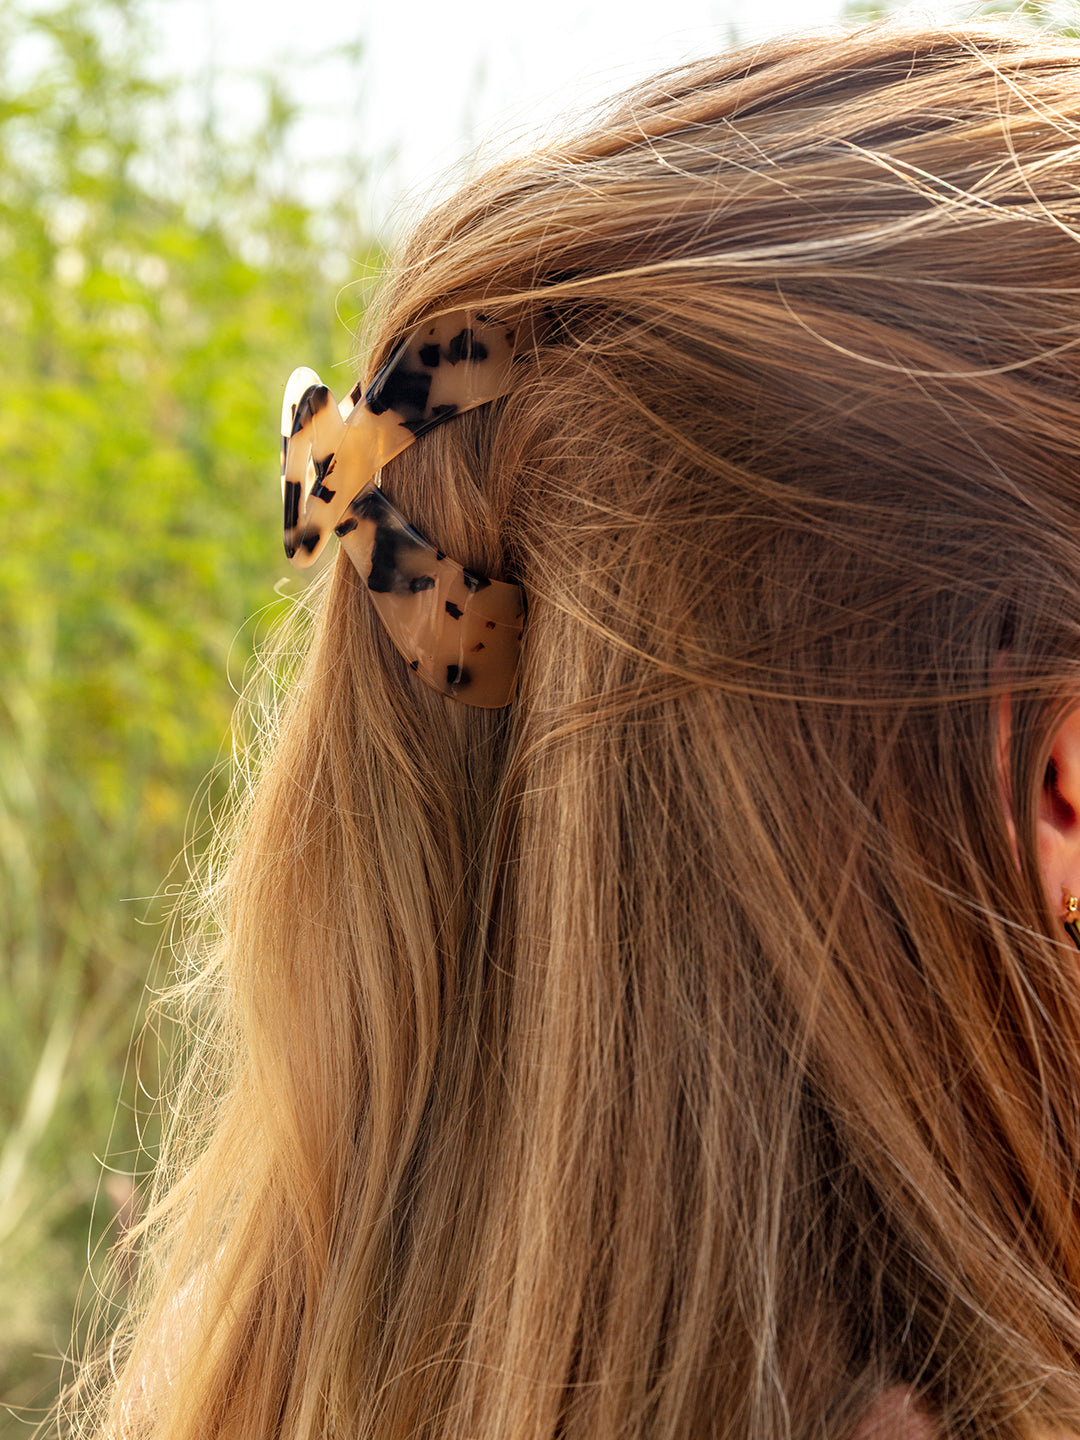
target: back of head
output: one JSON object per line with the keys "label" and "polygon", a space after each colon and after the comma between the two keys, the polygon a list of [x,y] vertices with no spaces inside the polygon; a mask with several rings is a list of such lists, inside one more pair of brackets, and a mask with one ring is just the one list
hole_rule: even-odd
{"label": "back of head", "polygon": [[[465,564],[521,580],[530,605],[518,692],[508,711],[472,711],[423,689],[387,640],[346,560],[332,572],[303,681],[253,801],[229,876],[224,934],[206,983],[233,1058],[185,1176],[155,1214],[158,1297],[128,1370],[128,1414],[184,1281],[200,1294],[177,1385],[150,1387],[159,1434],[472,1438],[845,1437],[875,1393],[895,1383],[921,1391],[949,1434],[1021,1436],[1040,1415],[1080,1424],[1080,1229],[1074,1191],[1080,1146],[1080,995],[1039,884],[1033,814],[1055,714],[1080,691],[1080,552],[1077,547],[1080,46],[1008,28],[932,34],[888,27],[755,48],[671,73],[615,103],[589,132],[483,175],[421,225],[406,246],[379,315],[374,361],[424,317],[466,306],[533,317],[538,353],[516,391],[428,435],[385,469],[383,488],[420,530]],[[1001,696],[1009,694],[1012,739],[1001,771]]]}

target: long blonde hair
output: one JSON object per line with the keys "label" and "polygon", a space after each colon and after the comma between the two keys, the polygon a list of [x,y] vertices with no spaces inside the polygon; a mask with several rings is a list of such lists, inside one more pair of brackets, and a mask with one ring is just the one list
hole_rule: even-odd
{"label": "long blonde hair", "polygon": [[[843,1439],[882,1389],[900,1383],[924,1397],[946,1434],[1013,1437],[1080,1420],[1080,984],[1039,884],[1034,811],[1055,716],[1080,681],[1080,45],[1006,27],[918,33],[893,26],[758,47],[673,71],[615,102],[585,134],[491,170],[430,216],[406,243],[381,306],[371,365],[423,316],[467,305],[544,314],[538,361],[516,392],[431,433],[386,469],[385,489],[418,528],[464,564],[521,580],[530,603],[519,695],[507,711],[479,712],[425,690],[390,645],[344,557],[324,582],[308,658],[212,899],[221,928],[190,994],[202,1030],[162,1186],[141,1235],[143,1304],[112,1346],[115,1374],[86,1426],[162,1440],[363,1440]],[[999,696],[1011,694],[1009,777],[1019,839],[1011,845],[998,758]]]}

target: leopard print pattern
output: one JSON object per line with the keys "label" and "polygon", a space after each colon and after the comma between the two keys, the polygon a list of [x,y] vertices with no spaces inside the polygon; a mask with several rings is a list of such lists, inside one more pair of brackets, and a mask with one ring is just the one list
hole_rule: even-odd
{"label": "leopard print pattern", "polygon": [[441,693],[487,709],[508,704],[514,689],[525,605],[522,587],[470,572],[425,540],[382,495],[375,478],[382,467],[420,436],[450,418],[507,393],[517,383],[517,367],[530,356],[516,327],[460,310],[424,323],[400,343],[367,387],[358,385],[340,408],[312,369],[296,369],[287,384],[282,411],[281,462],[285,551],[295,567],[308,568],[321,554],[331,531],[336,532],[365,583],[383,623],[412,670]]}
{"label": "leopard print pattern", "polygon": [[448,696],[482,708],[497,708],[508,704],[514,691],[525,612],[524,592],[519,585],[490,579],[467,569],[446,556],[410,526],[374,483],[369,483],[351,503],[348,516],[338,528],[342,544],[365,583],[376,610],[410,669],[429,685]]}
{"label": "leopard print pattern", "polygon": [[381,468],[422,434],[458,414],[488,402],[509,391],[516,384],[518,359],[527,360],[528,350],[516,351],[518,328],[493,321],[490,317],[458,311],[424,323],[400,343],[366,389],[358,385],[340,410],[315,372],[305,367],[294,372],[287,384],[282,413],[282,472],[285,552],[296,567],[305,569],[314,562],[353,499]]}

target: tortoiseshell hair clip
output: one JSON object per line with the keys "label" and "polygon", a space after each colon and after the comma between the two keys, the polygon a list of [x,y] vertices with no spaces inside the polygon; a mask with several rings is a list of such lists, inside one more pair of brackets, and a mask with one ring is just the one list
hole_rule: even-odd
{"label": "tortoiseshell hair clip", "polygon": [[307,568],[319,556],[332,530],[339,536],[395,646],[418,677],[447,696],[485,709],[508,705],[514,692],[525,610],[523,588],[467,570],[420,535],[381,492],[377,476],[382,467],[423,434],[456,415],[489,402],[515,388],[520,364],[533,349],[517,328],[466,310],[428,320],[404,338],[366,388],[359,384],[339,407],[313,370],[297,368],[286,385],[282,414],[281,467],[286,554],[297,568]]}

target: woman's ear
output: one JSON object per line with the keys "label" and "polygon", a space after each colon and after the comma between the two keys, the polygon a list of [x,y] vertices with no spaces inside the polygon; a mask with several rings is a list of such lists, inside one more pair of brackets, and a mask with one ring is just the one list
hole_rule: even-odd
{"label": "woman's ear", "polygon": [[1075,708],[1064,718],[1054,737],[1039,800],[1037,827],[1038,856],[1047,900],[1052,914],[1062,914],[1062,894],[1080,895],[1080,708]]}

